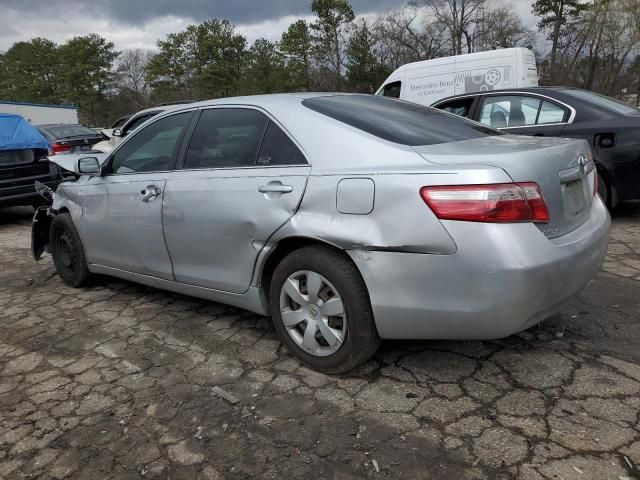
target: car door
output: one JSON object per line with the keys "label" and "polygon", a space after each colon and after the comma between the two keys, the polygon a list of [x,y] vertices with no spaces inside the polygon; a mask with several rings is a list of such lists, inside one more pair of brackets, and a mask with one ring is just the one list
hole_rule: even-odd
{"label": "car door", "polygon": [[83,209],[80,228],[89,263],[171,280],[173,276],[171,262],[164,239],[162,224],[162,198],[166,182],[174,167],[180,145],[195,111],[189,111],[164,117],[136,132],[108,158],[105,175],[92,178],[79,188]]}
{"label": "car door", "polygon": [[514,134],[536,136],[559,136],[565,127],[569,112],[566,108],[549,99],[533,95],[505,94],[503,95],[483,95],[476,110],[475,119],[481,123]]}
{"label": "car door", "polygon": [[164,196],[164,226],[166,242],[172,259],[176,281],[188,284],[234,293],[243,293],[249,288],[257,256],[272,234],[292,217],[302,199],[310,168],[300,148],[279,125],[259,109],[235,107],[231,108],[220,107],[203,110],[180,166],[167,183]]}

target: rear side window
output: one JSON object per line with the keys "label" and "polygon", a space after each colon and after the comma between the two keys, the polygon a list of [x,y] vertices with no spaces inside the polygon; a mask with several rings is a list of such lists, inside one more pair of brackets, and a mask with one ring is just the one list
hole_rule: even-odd
{"label": "rear side window", "polygon": [[421,146],[452,142],[503,134],[498,131],[461,118],[447,114],[436,109],[398,100],[382,98],[378,96],[356,95],[337,95],[306,99],[302,103],[308,108],[388,141],[410,146]]}
{"label": "rear side window", "polygon": [[205,109],[199,120],[189,145],[183,168],[188,169],[200,169],[240,167],[255,166],[262,140],[269,122],[268,118],[262,113],[252,109],[231,108]]}
{"label": "rear side window", "polygon": [[289,137],[276,125],[270,121],[260,151],[257,161],[257,166],[290,165],[303,165],[307,163],[301,152]]}
{"label": "rear side window", "polygon": [[484,124],[496,128],[501,128],[530,126],[538,124],[546,124],[561,123],[565,115],[565,110],[561,107],[553,103],[541,100],[535,97],[511,95],[504,96],[487,96],[484,100],[479,121]]}

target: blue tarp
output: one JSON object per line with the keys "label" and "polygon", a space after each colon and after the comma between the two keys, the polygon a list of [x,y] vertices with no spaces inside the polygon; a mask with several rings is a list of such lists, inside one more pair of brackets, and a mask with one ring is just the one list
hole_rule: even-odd
{"label": "blue tarp", "polygon": [[0,151],[12,150],[41,149],[48,149],[49,144],[39,131],[31,125],[22,117],[18,115],[0,113]]}

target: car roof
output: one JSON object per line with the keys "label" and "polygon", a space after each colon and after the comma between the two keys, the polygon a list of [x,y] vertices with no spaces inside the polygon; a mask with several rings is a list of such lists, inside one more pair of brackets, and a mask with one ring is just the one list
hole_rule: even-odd
{"label": "car roof", "polygon": [[573,87],[557,86],[539,86],[535,87],[524,87],[520,88],[518,87],[485,91],[471,92],[449,96],[436,101],[434,104],[438,104],[442,102],[459,98],[469,97],[483,95],[491,95],[505,93],[524,93],[543,94],[551,92],[560,92],[568,90],[581,90]]}

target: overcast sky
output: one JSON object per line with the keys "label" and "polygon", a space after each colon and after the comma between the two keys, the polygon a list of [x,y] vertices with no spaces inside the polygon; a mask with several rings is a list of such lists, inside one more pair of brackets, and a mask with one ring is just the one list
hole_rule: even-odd
{"label": "overcast sky", "polygon": [[[306,0],[77,0],[0,0],[0,51],[8,48],[15,42],[39,36],[61,42],[73,36],[98,33],[114,43],[119,50],[127,48],[154,48],[156,41],[169,33],[182,31],[188,24],[199,23],[209,18],[229,19],[250,42],[262,36],[276,41],[291,22],[299,18],[307,18],[310,14],[310,1]],[[357,15],[380,13],[398,8],[406,4],[408,0],[350,0]],[[528,0],[509,1],[524,18],[526,23],[533,24]]]}

